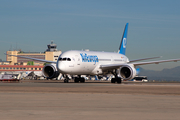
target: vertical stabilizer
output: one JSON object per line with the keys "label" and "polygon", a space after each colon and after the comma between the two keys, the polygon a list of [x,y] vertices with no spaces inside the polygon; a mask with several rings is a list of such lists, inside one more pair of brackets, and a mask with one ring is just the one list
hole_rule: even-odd
{"label": "vertical stabilizer", "polygon": [[124,30],[123,37],[122,35],[121,43],[119,49],[119,53],[125,55],[126,49],[127,39],[128,25],[130,23],[126,23]]}

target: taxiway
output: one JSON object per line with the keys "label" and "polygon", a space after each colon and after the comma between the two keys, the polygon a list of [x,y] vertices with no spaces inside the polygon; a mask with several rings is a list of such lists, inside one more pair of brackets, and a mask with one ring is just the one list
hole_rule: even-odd
{"label": "taxiway", "polygon": [[73,119],[75,120],[84,119],[89,120],[96,119],[100,119],[107,120],[112,119],[117,120],[121,119],[132,120],[148,120],[152,119],[165,120],[179,120],[180,116],[180,83],[132,83],[112,84],[108,82],[97,82],[75,83],[65,83],[58,81],[20,81],[22,82],[10,83],[6,83],[0,82],[0,116],[2,120],[19,120],[23,119],[30,120],[34,119],[35,120],[62,120],[64,119],[69,120]]}

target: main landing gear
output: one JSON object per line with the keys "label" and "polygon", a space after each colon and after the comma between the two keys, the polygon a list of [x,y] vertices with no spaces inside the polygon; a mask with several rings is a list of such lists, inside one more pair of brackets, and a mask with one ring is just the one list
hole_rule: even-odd
{"label": "main landing gear", "polygon": [[[74,78],[74,82],[76,83],[80,83],[78,82],[83,83],[85,82],[85,79],[79,75],[79,76]],[[70,80],[68,76],[67,75],[63,75],[64,79],[64,83],[69,83],[69,79]]]}
{"label": "main landing gear", "polygon": [[115,70],[114,70],[112,74],[116,77],[111,79],[111,83],[115,83],[118,82],[116,83],[121,84],[122,80],[119,76],[118,78],[118,73],[117,75],[118,71],[117,69]]}
{"label": "main landing gear", "polygon": [[80,76],[79,77],[75,77],[74,82],[76,83],[80,83],[78,82],[83,83],[85,82],[85,79]]}
{"label": "main landing gear", "polygon": [[121,78],[120,77],[116,77],[111,79],[111,83],[116,83],[116,81],[119,85],[121,82]]}

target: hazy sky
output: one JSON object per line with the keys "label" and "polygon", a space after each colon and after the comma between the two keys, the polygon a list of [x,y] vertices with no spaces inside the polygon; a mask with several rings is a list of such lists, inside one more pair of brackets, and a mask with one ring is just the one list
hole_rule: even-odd
{"label": "hazy sky", "polygon": [[[126,55],[131,59],[135,59],[147,57],[162,56],[164,57],[160,59],[165,59],[180,58],[180,6],[180,0],[0,0],[0,58],[4,60],[7,58],[3,53],[9,50],[20,49],[27,52],[42,52],[47,49],[47,45],[52,39],[58,45],[58,49],[63,51],[88,49],[96,51],[108,51],[113,52],[118,50],[124,27],[127,22],[129,23],[128,39]],[[176,66],[180,66],[180,62],[175,63],[165,63],[157,65],[147,65],[142,67],[146,69],[161,70],[165,68],[171,68]]]}

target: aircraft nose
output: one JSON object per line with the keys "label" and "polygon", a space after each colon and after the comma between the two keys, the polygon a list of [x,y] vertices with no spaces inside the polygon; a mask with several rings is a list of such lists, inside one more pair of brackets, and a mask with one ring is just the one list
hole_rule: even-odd
{"label": "aircraft nose", "polygon": [[58,66],[59,71],[61,72],[65,72],[66,70],[66,65],[65,64],[61,62]]}

